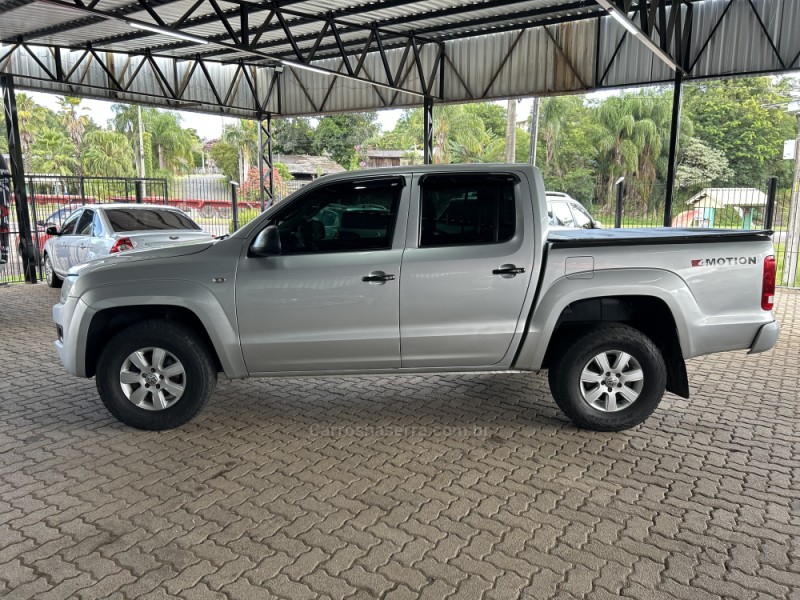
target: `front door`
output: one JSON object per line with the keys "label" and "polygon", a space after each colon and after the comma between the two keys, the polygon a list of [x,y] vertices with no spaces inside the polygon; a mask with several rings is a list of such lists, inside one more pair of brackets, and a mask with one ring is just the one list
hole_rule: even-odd
{"label": "front door", "polygon": [[60,229],[58,237],[53,240],[52,245],[53,250],[52,263],[56,271],[63,274],[69,270],[70,266],[69,257],[73,243],[75,242],[75,232],[83,210],[79,209],[71,214],[64,223]]}
{"label": "front door", "polygon": [[315,188],[289,202],[265,224],[276,224],[280,232],[282,255],[267,257],[248,256],[248,249],[258,231],[254,231],[244,248],[236,278],[236,304],[242,351],[250,374],[292,371],[313,372],[352,369],[389,369],[400,367],[399,312],[400,269],[408,204],[408,189],[406,177],[395,177],[356,178]]}
{"label": "front door", "polygon": [[401,297],[401,332],[402,364],[403,368],[489,366],[499,364],[508,353],[515,334],[525,321],[522,309],[530,287],[535,251],[532,206],[528,181],[521,183],[515,174],[427,174],[419,179],[411,213],[414,223],[409,225],[409,236],[402,266]]}

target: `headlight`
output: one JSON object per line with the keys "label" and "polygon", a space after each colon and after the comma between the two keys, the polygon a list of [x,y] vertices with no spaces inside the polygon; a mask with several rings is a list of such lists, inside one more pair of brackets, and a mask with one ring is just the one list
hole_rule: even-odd
{"label": "headlight", "polygon": [[68,275],[68,276],[64,278],[61,290],[60,297],[60,301],[62,304],[65,303],[70,294],[76,280],[77,276]]}

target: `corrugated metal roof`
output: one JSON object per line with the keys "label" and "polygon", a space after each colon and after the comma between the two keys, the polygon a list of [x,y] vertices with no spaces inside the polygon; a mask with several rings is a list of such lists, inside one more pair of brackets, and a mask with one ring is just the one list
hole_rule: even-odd
{"label": "corrugated metal roof", "polygon": [[[420,105],[421,97],[370,85],[364,78],[388,84],[383,62],[373,42],[357,81],[286,67],[281,78],[280,91],[263,107],[273,74],[268,57],[296,58],[276,18],[262,30],[258,48],[268,56],[257,56],[247,49],[180,41],[171,36],[131,29],[124,19],[155,23],[153,17],[134,0],[98,0],[96,9],[112,11],[123,20],[99,17],[32,0],[0,0],[0,60],[21,35],[48,72],[25,51],[19,50],[0,61],[0,71],[14,73],[20,87],[206,111],[219,109],[220,99],[227,113],[251,117],[261,110],[299,115]],[[396,85],[418,93],[424,93],[413,57],[408,57],[400,71],[409,32],[418,36],[420,63],[431,94],[439,97],[438,41],[445,45],[443,102],[566,93],[671,81],[674,73],[630,33],[623,39],[624,29],[591,0],[483,0],[464,3],[457,0],[342,0],[281,0],[285,19],[303,52],[315,45],[322,23],[315,15],[335,15],[342,42],[347,46],[354,69],[360,57],[360,46],[369,34],[362,26],[377,23],[386,39],[386,59],[392,73],[400,73]],[[713,77],[752,72],[774,72],[800,66],[800,0],[720,0],[696,0],[694,6],[688,77]],[[226,38],[226,29],[210,5],[203,2],[182,24],[184,32],[209,39]],[[102,65],[90,57],[77,67],[67,82],[52,82],[56,67],[53,53],[47,46],[62,46],[63,71],[69,72],[83,55],[89,40],[124,88],[115,89]],[[329,27],[322,41],[313,66],[346,73]],[[195,4],[195,0],[154,0],[150,3],[167,23],[175,23]],[[249,3],[251,36],[272,11],[269,5]],[[166,97],[160,76],[140,57],[151,51],[170,88],[183,91],[178,99]],[[236,62],[242,60],[253,74],[260,97],[256,101],[245,77],[238,73]],[[238,11],[238,3],[221,1],[220,9],[231,16]],[[192,59],[202,54],[211,82]],[[238,30],[238,17],[230,22]]]}

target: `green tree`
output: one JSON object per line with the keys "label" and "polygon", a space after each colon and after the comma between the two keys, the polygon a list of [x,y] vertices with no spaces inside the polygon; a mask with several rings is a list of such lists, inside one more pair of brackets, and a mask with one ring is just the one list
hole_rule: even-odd
{"label": "green tree", "polygon": [[[80,112],[80,105],[82,100],[79,98],[63,96],[58,99],[60,110],[59,115],[64,126],[78,156],[83,152],[83,140],[86,130],[90,125],[90,120],[88,116]],[[80,160],[75,160],[76,165],[74,171],[74,175],[82,175],[82,166]]]}
{"label": "green tree", "polygon": [[768,176],[778,174],[787,184],[791,169],[782,159],[783,141],[796,137],[796,120],[786,112],[786,105],[789,100],[790,83],[785,79],[774,82],[770,76],[703,81],[686,85],[684,109],[695,124],[695,135],[710,147],[720,151],[726,156],[737,181],[749,185],[762,185]]}
{"label": "green tree", "polygon": [[95,130],[86,134],[84,141],[84,150],[81,157],[84,174],[89,176],[126,177],[134,175],[133,149],[124,134],[115,131]]}
{"label": "green tree", "polygon": [[149,115],[148,131],[152,134],[152,143],[158,160],[159,170],[171,174],[183,174],[189,171],[194,163],[194,149],[199,146],[199,140],[193,131],[182,128],[180,115],[171,111],[155,111]]}
{"label": "green tree", "polygon": [[328,154],[338,163],[347,169],[357,167],[355,147],[374,137],[379,132],[379,127],[376,121],[378,115],[374,112],[343,114],[322,117],[314,132],[314,138],[313,151],[318,154]]}
{"label": "green tree", "polygon": [[216,165],[229,179],[234,181],[239,179],[240,175],[239,168],[239,153],[237,148],[224,141],[218,141],[211,144],[209,150],[209,155]]}
{"label": "green tree", "polygon": [[227,125],[224,129],[222,139],[231,146],[237,149],[238,155],[238,181],[243,184],[248,180],[250,169],[252,165],[252,157],[257,155],[258,127],[257,123],[253,121],[239,120],[235,125]]}
{"label": "green tree", "polygon": [[733,174],[731,170],[727,159],[722,151],[712,148],[698,138],[690,138],[682,152],[682,159],[676,170],[676,187],[681,188],[688,188],[698,185],[702,186],[725,181],[731,178]]}
{"label": "green tree", "polygon": [[78,164],[77,155],[74,145],[64,134],[59,131],[48,130],[38,133],[31,149],[31,167],[34,173],[68,176],[72,175]]}
{"label": "green tree", "polygon": [[273,152],[279,154],[309,154],[313,152],[314,144],[314,129],[311,125],[310,120],[306,118],[286,118],[273,120]]}

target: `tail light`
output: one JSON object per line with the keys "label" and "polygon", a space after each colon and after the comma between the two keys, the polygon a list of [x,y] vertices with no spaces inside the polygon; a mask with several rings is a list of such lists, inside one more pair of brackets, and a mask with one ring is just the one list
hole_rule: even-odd
{"label": "tail light", "polygon": [[134,245],[131,239],[127,237],[118,238],[111,248],[109,253],[117,253],[134,249]]}
{"label": "tail light", "polygon": [[761,306],[764,311],[771,311],[774,307],[774,299],[776,283],[776,261],[774,256],[769,256],[765,258],[763,272],[762,287]]}

